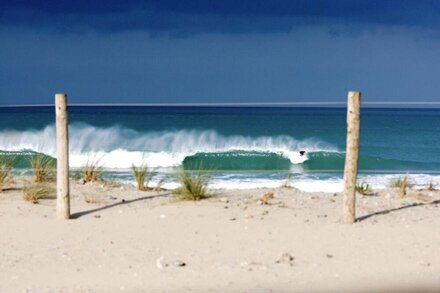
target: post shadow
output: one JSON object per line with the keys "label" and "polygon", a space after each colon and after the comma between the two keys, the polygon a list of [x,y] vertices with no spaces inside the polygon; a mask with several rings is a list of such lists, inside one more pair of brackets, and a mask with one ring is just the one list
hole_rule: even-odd
{"label": "post shadow", "polygon": [[406,209],[410,208],[423,206],[440,204],[440,200],[436,200],[428,203],[414,203],[403,206],[397,208],[389,209],[371,213],[357,218],[356,221],[357,222],[361,222],[366,220],[374,216],[384,215],[388,214],[392,212]]}
{"label": "post shadow", "polygon": [[100,207],[84,211],[78,212],[71,214],[71,219],[77,219],[83,216],[97,212],[124,205],[129,204],[140,201],[156,198],[160,197],[164,197],[169,195],[172,193],[166,193],[164,194],[160,194],[150,195],[142,197],[129,200],[126,200],[122,199],[121,201],[107,205]]}

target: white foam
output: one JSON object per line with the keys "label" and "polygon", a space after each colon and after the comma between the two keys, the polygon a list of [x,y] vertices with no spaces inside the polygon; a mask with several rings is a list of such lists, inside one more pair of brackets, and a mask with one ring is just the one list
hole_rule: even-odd
{"label": "white foam", "polygon": [[329,179],[304,179],[296,181],[295,181],[291,184],[296,188],[302,191],[311,192],[331,192],[329,193],[341,192],[343,189],[343,180],[339,178],[333,178]]}
{"label": "white foam", "polygon": [[83,153],[79,154],[72,154],[69,159],[71,167],[76,168],[83,166],[89,161],[98,162],[98,165],[108,168],[115,169],[127,169],[133,165],[139,165],[146,161],[149,167],[155,168],[160,167],[171,167],[180,165],[185,158],[185,154],[174,154],[163,152],[156,152],[158,153],[151,152],[129,151],[118,149],[110,152],[90,152],[86,154]]}
{"label": "white foam", "polygon": [[283,184],[283,180],[259,179],[251,178],[253,179],[240,179],[214,180],[210,183],[208,187],[214,189],[244,189],[267,188],[278,188]]}
{"label": "white foam", "polygon": [[[300,179],[294,179],[292,185],[300,190],[310,192],[329,192],[331,193],[343,191],[343,181],[342,176],[327,178],[308,178],[304,176]],[[393,181],[404,177],[406,174],[374,174],[370,175],[362,175],[358,176],[358,182],[366,182],[375,190],[389,188]],[[430,182],[435,186],[440,187],[440,175],[426,174],[410,174],[408,175],[410,187],[417,189],[426,188]]]}
{"label": "white foam", "polygon": [[[228,190],[235,189],[275,188],[282,186],[287,181],[283,179],[246,178],[234,178],[234,175],[220,178],[213,178],[209,184],[209,188],[214,189],[224,189]],[[291,185],[299,190],[307,192],[323,192],[334,193],[343,191],[343,181],[342,176],[333,176],[329,178],[320,178],[314,175],[306,175],[291,179]],[[361,175],[358,179],[360,183],[364,179],[374,190],[387,189],[392,181],[402,177],[405,174],[376,174],[374,175]],[[435,186],[440,187],[440,175],[422,174],[410,174],[409,181],[413,188],[426,188],[429,183],[433,183]],[[180,185],[175,181],[171,181],[166,183],[163,187],[173,189]],[[157,180],[152,182],[151,186],[155,187]]]}
{"label": "white foam", "polygon": [[[363,180],[369,184],[375,189],[381,189],[388,188],[393,181],[404,177],[406,174],[382,174],[378,175],[374,174],[376,175],[371,175],[359,176],[358,181],[362,182]],[[436,186],[440,188],[440,175],[434,174],[408,174],[408,180],[409,184],[412,188],[419,189],[425,188],[431,183]]]}

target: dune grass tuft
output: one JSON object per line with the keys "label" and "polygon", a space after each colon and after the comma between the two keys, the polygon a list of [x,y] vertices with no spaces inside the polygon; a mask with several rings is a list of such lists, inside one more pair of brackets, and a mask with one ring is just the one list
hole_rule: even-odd
{"label": "dune grass tuft", "polygon": [[293,181],[292,177],[293,177],[291,173],[289,173],[287,177],[285,182],[281,185],[281,188],[292,189],[294,189],[292,182]]}
{"label": "dune grass tuft", "polygon": [[39,203],[39,200],[44,199],[52,199],[56,198],[55,195],[55,188],[46,183],[31,183],[25,182],[23,186],[23,199],[27,201],[31,202],[35,204]]}
{"label": "dune grass tuft", "polygon": [[436,189],[432,181],[428,184],[427,189],[429,191],[435,191]]}
{"label": "dune grass tuft", "polygon": [[154,188],[153,190],[156,191],[161,191],[166,190],[162,188],[162,185],[166,182],[166,178],[162,178],[157,184]]}
{"label": "dune grass tuft", "polygon": [[56,162],[54,158],[47,156],[42,153],[38,153],[29,159],[31,167],[33,172],[34,178],[34,182],[39,183],[50,181],[53,181],[55,178],[55,174]]}
{"label": "dune grass tuft", "polygon": [[396,188],[400,188],[401,186],[406,184],[407,186],[408,182],[408,176],[404,176],[406,177],[399,178],[392,180],[391,179],[390,186],[391,187]]}
{"label": "dune grass tuft", "polygon": [[144,163],[139,166],[135,166],[134,163],[131,168],[132,172],[137,184],[138,190],[143,191],[149,190],[152,189],[148,187],[148,184],[155,174],[153,170],[149,169],[146,163]]}
{"label": "dune grass tuft", "polygon": [[86,183],[89,182],[93,182],[102,180],[101,175],[102,177],[103,171],[102,167],[100,164],[100,159],[93,158],[89,158],[84,166],[79,170],[80,178],[82,178]]}
{"label": "dune grass tuft", "polygon": [[197,201],[209,197],[207,187],[210,180],[210,176],[206,172],[201,169],[197,171],[193,172],[188,170],[181,169],[178,175],[178,179],[181,185],[175,192],[178,197],[183,200],[190,200]]}
{"label": "dune grass tuft", "polygon": [[399,178],[391,182],[391,187],[395,188],[399,188],[399,196],[400,198],[404,198],[405,197],[407,193],[406,191],[409,186],[408,179],[408,175],[407,175],[402,178]]}
{"label": "dune grass tuft", "polygon": [[4,187],[9,184],[13,184],[14,181],[12,177],[11,172],[13,168],[16,161],[16,157],[15,156],[7,155],[0,155],[0,192],[2,192]]}
{"label": "dune grass tuft", "polygon": [[373,189],[372,188],[367,182],[363,181],[362,182],[358,183],[360,182],[357,183],[355,188],[356,192],[357,192],[363,195],[371,195],[373,193]]}

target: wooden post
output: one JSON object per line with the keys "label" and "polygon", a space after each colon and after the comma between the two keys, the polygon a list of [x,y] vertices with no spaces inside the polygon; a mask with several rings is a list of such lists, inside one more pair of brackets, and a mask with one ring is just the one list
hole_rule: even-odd
{"label": "wooden post", "polygon": [[355,191],[358,169],[359,146],[360,136],[360,110],[361,94],[360,92],[350,91],[348,94],[347,117],[347,132],[346,155],[344,173],[344,183],[343,206],[343,223],[354,223],[356,218],[355,211],[355,199],[356,189]]}
{"label": "wooden post", "polygon": [[57,156],[57,204],[56,211],[58,219],[70,219],[70,206],[69,183],[69,155],[68,132],[67,95],[60,93],[55,95],[56,119]]}

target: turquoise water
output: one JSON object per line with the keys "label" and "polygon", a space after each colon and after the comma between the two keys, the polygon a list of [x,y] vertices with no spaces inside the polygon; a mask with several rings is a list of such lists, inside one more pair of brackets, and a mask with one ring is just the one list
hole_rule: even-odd
{"label": "turquoise water", "polygon": [[[71,167],[79,167],[91,158],[99,159],[106,168],[112,171],[112,176],[125,180],[131,180],[127,170],[133,164],[139,164],[143,161],[156,168],[162,177],[172,174],[175,167],[182,166],[188,169],[206,168],[214,172],[213,182],[219,187],[238,186],[262,187],[279,185],[291,172],[295,183],[322,181],[321,188],[339,185],[344,164],[346,131],[346,108],[273,108],[251,107],[69,107]],[[360,166],[361,176],[365,176],[379,185],[384,185],[383,179],[401,173],[410,172],[416,178],[427,180],[438,180],[436,173],[440,171],[440,109],[391,109],[363,108],[361,122],[361,149]],[[0,151],[37,151],[55,157],[54,111],[52,107],[35,107],[31,108],[0,108]],[[303,157],[299,151],[307,151]]]}

